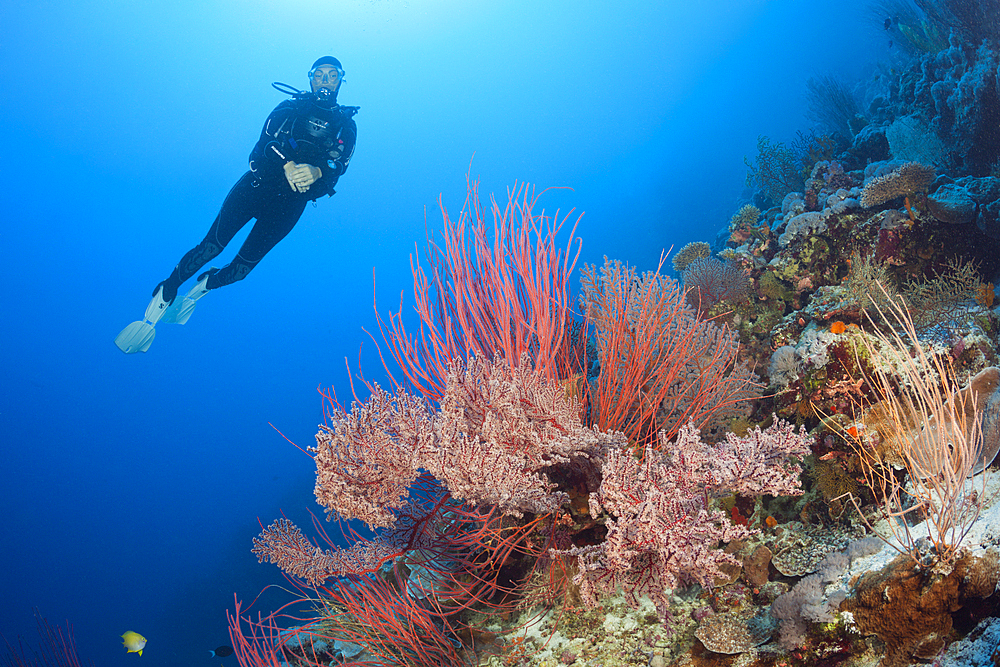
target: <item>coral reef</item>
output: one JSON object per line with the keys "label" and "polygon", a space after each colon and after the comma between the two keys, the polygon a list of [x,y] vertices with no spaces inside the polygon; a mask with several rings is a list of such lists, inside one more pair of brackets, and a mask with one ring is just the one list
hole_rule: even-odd
{"label": "coral reef", "polygon": [[[997,42],[967,41],[967,35],[981,30],[986,24],[955,30],[960,22],[938,23],[928,18],[906,17],[905,12],[899,16],[900,44],[916,44],[916,53],[905,68],[882,77],[872,89],[872,101],[865,113],[873,129],[881,129],[889,141],[892,155],[898,159],[924,161],[964,174],[975,176],[987,176],[997,163],[1000,139],[994,130],[1000,113],[997,74],[999,59]],[[920,4],[940,6],[944,3],[928,0]],[[977,2],[947,4],[974,6]]]}
{"label": "coral reef", "polygon": [[338,522],[361,518],[372,530],[318,547],[289,521],[277,520],[255,540],[254,553],[286,570],[315,609],[302,625],[278,631],[277,616],[250,625],[237,609],[234,638],[242,666],[282,660],[296,666],[351,661],[379,665],[779,665],[900,664],[966,655],[995,633],[999,558],[996,457],[1000,444],[1000,323],[993,285],[1000,281],[1000,22],[992,3],[918,0],[892,13],[888,29],[910,56],[905,66],[884,67],[856,88],[826,77],[811,81],[812,115],[829,134],[801,133],[791,146],[759,136],[757,157],[747,160],[749,192],[717,236],[717,258],[705,242],[688,243],[671,261],[682,281],[611,260],[582,269],[580,309],[573,309],[568,282],[576,258],[554,242],[563,221],[532,215],[533,195],[517,187],[489,232],[472,182],[466,215],[446,224],[428,267],[413,266],[419,332],[409,334],[399,313],[381,321],[389,375],[403,373],[408,387],[367,385],[370,395],[346,410],[331,401],[315,447],[317,499]]}

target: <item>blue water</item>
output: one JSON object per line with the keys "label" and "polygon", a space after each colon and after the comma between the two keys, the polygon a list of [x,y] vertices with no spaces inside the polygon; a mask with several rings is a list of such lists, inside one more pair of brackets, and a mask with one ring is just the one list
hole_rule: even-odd
{"label": "blue water", "polygon": [[[486,192],[502,193],[517,181],[574,188],[545,194],[545,210],[582,210],[583,261],[599,263],[605,254],[651,270],[664,248],[712,238],[735,211],[759,133],[789,142],[804,121],[805,79],[831,73],[855,80],[888,48],[860,1],[733,0],[616,2],[571,0],[254,2],[10,0],[2,11],[0,128],[4,130],[0,168],[0,282],[4,289],[0,335],[3,383],[0,387],[0,633],[34,636],[33,606],[54,622],[73,623],[81,657],[103,665],[210,665],[207,650],[228,641],[224,610],[282,579],[276,567],[256,564],[249,540],[282,512],[304,527],[313,508],[311,460],[279,435],[308,446],[321,420],[320,384],[349,397],[347,359],[377,380],[381,369],[365,330],[376,332],[373,298],[382,312],[398,307],[401,290],[412,305],[408,254],[439,224],[438,195],[457,216],[469,167]],[[334,197],[308,207],[299,224],[244,281],[207,295],[187,326],[162,325],[149,353],[125,356],[111,342],[121,328],[141,316],[153,288],[205,233],[228,189],[241,175],[264,118],[285,97],[269,86],[276,80],[305,88],[308,65],[326,53],[339,57],[347,73],[339,102],[360,106],[358,150]],[[118,635],[137,630],[149,640],[144,656],[126,655]],[[246,230],[214,264],[230,260]]]}

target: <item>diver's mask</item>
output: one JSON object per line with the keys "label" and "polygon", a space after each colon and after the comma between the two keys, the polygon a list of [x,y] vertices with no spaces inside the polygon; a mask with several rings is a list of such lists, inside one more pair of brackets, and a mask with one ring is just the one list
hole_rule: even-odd
{"label": "diver's mask", "polygon": [[345,70],[326,64],[313,68],[308,74],[312,90],[316,94],[323,100],[335,99],[340,86],[344,79]]}

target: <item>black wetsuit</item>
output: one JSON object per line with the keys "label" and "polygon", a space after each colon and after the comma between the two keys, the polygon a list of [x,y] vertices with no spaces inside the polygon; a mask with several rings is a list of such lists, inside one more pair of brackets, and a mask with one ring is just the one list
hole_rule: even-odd
{"label": "black wetsuit", "polygon": [[[358,107],[345,107],[310,94],[282,102],[272,111],[250,156],[250,168],[231,189],[207,235],[199,244],[184,255],[167,280],[162,282],[164,301],[173,301],[180,285],[221,252],[243,226],[253,217],[256,221],[237,255],[230,264],[210,275],[206,287],[214,289],[243,279],[276,244],[290,232],[299,219],[308,201],[334,194],[334,186],[347,168],[355,147],[357,130],[353,117]],[[284,165],[287,161],[319,167],[322,175],[303,193],[293,190],[285,176]]]}

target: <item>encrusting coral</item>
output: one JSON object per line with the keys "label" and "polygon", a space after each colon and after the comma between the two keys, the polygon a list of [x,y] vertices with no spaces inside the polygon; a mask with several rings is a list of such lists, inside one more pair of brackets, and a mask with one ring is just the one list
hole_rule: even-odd
{"label": "encrusting coral", "polygon": [[881,663],[881,667],[903,667],[912,661],[934,659],[949,638],[954,624],[953,614],[967,604],[993,594],[1000,579],[1000,570],[996,552],[992,550],[979,558],[966,553],[956,562],[953,570],[946,575],[912,567],[912,563],[906,556],[900,555],[885,569],[864,575],[857,583],[851,596],[841,603],[840,610],[850,613],[859,633],[877,635],[886,644],[886,653]]}

